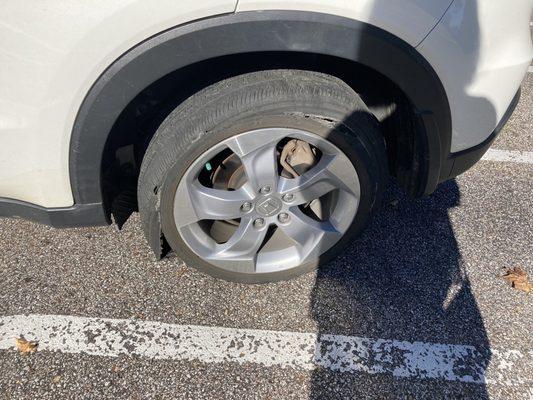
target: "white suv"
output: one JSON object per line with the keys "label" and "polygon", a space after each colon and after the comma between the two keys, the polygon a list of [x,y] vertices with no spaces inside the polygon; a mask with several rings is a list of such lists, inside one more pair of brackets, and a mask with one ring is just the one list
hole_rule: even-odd
{"label": "white suv", "polygon": [[42,0],[2,0],[0,10],[0,215],[20,217],[59,227],[109,224],[113,218],[120,227],[133,212],[139,210],[145,234],[157,258],[172,249],[191,266],[225,279],[246,282],[263,282],[291,278],[327,261],[358,235],[378,206],[390,174],[413,196],[430,195],[439,183],[460,174],[479,160],[511,113],[532,55],[529,21],[532,0],[514,0],[510,3],[490,0],[157,0],[108,0],[99,2]]}

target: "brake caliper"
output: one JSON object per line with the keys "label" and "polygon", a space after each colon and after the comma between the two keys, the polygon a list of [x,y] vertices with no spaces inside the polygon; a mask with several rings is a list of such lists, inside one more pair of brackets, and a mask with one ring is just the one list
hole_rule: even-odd
{"label": "brake caliper", "polygon": [[289,178],[296,178],[310,169],[316,162],[316,151],[307,142],[300,140],[292,139],[283,147],[280,159],[280,162],[283,167],[282,176]]}
{"label": "brake caliper", "polygon": [[[280,162],[283,168],[281,175],[286,178],[296,178],[305,173],[315,165],[317,161],[317,151],[308,143],[302,140],[292,139],[283,148],[280,158]],[[320,199],[315,199],[304,205],[304,208],[310,209],[315,216],[320,220],[325,220],[322,204]]]}

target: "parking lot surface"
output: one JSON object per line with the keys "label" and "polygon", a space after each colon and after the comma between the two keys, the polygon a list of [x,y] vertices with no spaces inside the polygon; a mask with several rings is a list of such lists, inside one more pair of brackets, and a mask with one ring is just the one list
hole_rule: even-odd
{"label": "parking lot surface", "polygon": [[[522,399],[533,398],[533,296],[513,288],[501,277],[507,268],[520,267],[533,276],[533,73],[527,74],[520,105],[485,159],[455,180],[442,184],[430,198],[414,200],[406,196],[391,182],[382,209],[360,239],[328,267],[288,282],[263,285],[245,285],[216,280],[184,265],[176,255],[156,263],[140,230],[138,216],[132,217],[120,233],[115,227],[57,230],[22,220],[0,219],[0,398],[129,398],[325,399],[330,398],[469,398]],[[15,337],[38,341],[37,352],[23,355],[15,349]]]}

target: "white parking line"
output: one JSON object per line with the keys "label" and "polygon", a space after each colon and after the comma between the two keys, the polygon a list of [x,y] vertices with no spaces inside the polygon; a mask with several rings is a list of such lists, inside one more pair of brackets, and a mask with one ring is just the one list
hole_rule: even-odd
{"label": "white parking line", "polygon": [[533,164],[533,152],[523,151],[505,150],[493,149],[489,149],[486,154],[481,158],[485,161],[510,162],[532,164]]}
{"label": "white parking line", "polygon": [[533,355],[514,350],[500,351],[492,350],[490,354],[469,345],[414,342],[325,334],[305,333],[168,324],[157,322],[50,315],[18,315],[0,317],[0,350],[14,349],[14,338],[21,337],[38,342],[38,351],[53,351],[76,354],[81,353],[98,356],[115,357],[122,354],[133,355],[155,359],[188,360],[197,360],[207,363],[235,362],[240,364],[253,363],[268,366],[312,370],[318,367],[350,373],[382,374],[399,378],[439,379],[451,381],[475,383],[496,383],[506,385],[530,384],[533,373],[531,360]]}

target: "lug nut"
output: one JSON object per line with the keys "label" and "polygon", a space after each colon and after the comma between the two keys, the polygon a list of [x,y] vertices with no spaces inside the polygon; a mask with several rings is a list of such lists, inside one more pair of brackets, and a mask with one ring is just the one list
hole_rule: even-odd
{"label": "lug nut", "polygon": [[287,193],[282,196],[282,200],[285,202],[289,203],[293,201],[294,199],[294,195],[291,193]]}
{"label": "lug nut", "polygon": [[248,212],[252,210],[252,204],[249,202],[244,202],[241,206],[241,211],[246,212]]}
{"label": "lug nut", "polygon": [[285,223],[289,222],[290,218],[289,214],[287,213],[281,213],[278,215],[278,219],[280,223]]}
{"label": "lug nut", "polygon": [[270,193],[271,189],[270,186],[264,186],[260,188],[259,192],[262,194],[266,194]]}
{"label": "lug nut", "polygon": [[258,229],[263,228],[265,224],[265,220],[262,218],[258,218],[254,220],[253,224],[256,229]]}

